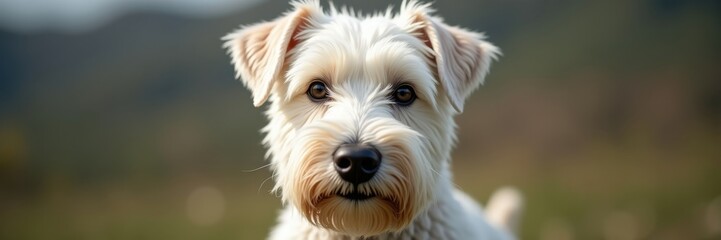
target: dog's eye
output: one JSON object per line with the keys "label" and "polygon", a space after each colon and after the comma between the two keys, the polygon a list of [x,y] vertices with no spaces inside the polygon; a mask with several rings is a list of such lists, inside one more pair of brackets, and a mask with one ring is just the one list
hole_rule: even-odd
{"label": "dog's eye", "polygon": [[416,98],[415,92],[414,92],[413,88],[409,85],[402,85],[395,89],[392,97],[395,102],[399,105],[406,106],[410,105]]}
{"label": "dog's eye", "polygon": [[328,91],[326,86],[323,82],[319,81],[315,81],[310,84],[310,85],[307,91],[307,94],[311,100],[316,101],[320,101],[324,100],[329,97],[328,96]]}

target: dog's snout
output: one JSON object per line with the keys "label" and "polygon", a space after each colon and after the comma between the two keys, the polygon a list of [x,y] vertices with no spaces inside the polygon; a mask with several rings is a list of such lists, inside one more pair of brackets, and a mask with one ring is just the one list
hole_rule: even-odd
{"label": "dog's snout", "polygon": [[335,168],[341,178],[348,182],[355,184],[359,184],[369,181],[376,173],[380,167],[381,161],[381,155],[377,149],[371,146],[360,144],[343,144],[334,152],[333,157]]}

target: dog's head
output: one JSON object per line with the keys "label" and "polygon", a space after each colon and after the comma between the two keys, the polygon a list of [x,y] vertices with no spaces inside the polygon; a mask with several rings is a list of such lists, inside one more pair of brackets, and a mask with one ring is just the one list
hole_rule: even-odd
{"label": "dog's head", "polygon": [[264,143],[269,149],[277,190],[281,190],[284,202],[292,205],[308,220],[318,226],[352,235],[369,235],[401,229],[412,221],[415,216],[426,209],[435,197],[436,186],[447,170],[448,159],[455,137],[453,116],[463,110],[464,101],[482,82],[491,62],[498,53],[497,48],[484,40],[483,35],[447,25],[429,14],[433,11],[428,6],[413,1],[402,4],[399,14],[386,13],[363,17],[346,10],[324,13],[317,2],[295,2],[293,10],[273,21],[243,27],[224,38],[238,75],[252,92],[254,105],[259,106],[268,100],[272,103],[267,113],[270,122],[264,130],[267,134]]}

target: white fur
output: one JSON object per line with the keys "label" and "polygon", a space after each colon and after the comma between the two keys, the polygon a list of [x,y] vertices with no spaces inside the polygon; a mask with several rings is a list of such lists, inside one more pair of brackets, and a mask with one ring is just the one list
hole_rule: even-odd
{"label": "white fur", "polygon": [[[438,18],[431,16],[432,11],[427,4],[404,2],[398,15],[390,13],[362,16],[347,9],[325,13],[317,1],[293,3],[294,10],[273,21],[244,27],[224,38],[238,75],[253,93],[254,105],[259,106],[268,100],[272,103],[266,114],[270,122],[263,130],[276,186],[286,207],[269,239],[512,239],[511,231],[517,224],[521,201],[519,194],[505,194],[495,202],[509,202],[496,209],[489,209],[493,218],[486,221],[480,207],[469,197],[454,189],[449,168],[450,154],[456,137],[453,116],[462,111],[465,100],[483,80],[492,61],[499,53],[496,47],[485,41],[481,34],[446,25]],[[379,171],[370,181],[358,185],[359,191],[377,196],[363,201],[348,200],[335,194],[350,192],[352,185],[339,177],[333,167],[332,154],[339,145],[352,142],[374,145],[384,158]],[[397,106],[388,96],[400,84],[411,84],[419,98],[409,106]],[[328,85],[330,100],[323,102],[312,102],[306,94],[309,84],[317,79]]]}

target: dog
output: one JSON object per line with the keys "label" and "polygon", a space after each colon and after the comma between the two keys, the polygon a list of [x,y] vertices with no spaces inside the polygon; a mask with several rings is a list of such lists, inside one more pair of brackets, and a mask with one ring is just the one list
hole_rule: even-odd
{"label": "dog", "polygon": [[325,12],[318,1],[293,1],[291,11],[272,21],[243,26],[222,38],[237,75],[252,93],[253,104],[258,107],[269,101],[270,106],[266,113],[269,123],[262,130],[275,184],[274,191],[279,192],[285,207],[280,214],[279,223],[270,233],[269,239],[513,239],[522,205],[519,192],[511,188],[503,188],[492,195],[486,214],[474,200],[454,187],[450,170],[450,154],[456,140],[454,116],[463,111],[465,99],[483,82],[491,63],[500,53],[498,48],[486,41],[483,34],[445,24],[428,4],[411,1],[403,2],[397,14],[389,7],[386,12],[364,16],[346,8],[336,9],[332,4],[329,12]]}

